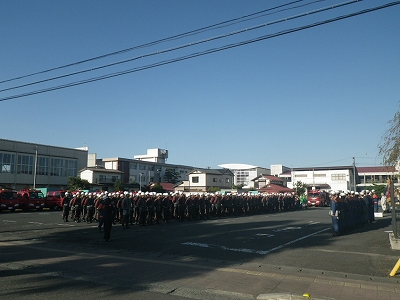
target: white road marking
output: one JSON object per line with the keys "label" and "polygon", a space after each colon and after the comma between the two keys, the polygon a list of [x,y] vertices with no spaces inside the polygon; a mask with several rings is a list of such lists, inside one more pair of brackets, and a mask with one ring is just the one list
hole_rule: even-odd
{"label": "white road marking", "polygon": [[285,228],[272,230],[275,232],[285,231],[290,230],[297,230],[302,228],[300,227],[285,227]]}
{"label": "white road marking", "polygon": [[73,227],[76,225],[72,224],[59,223],[55,225],[64,226]]}
{"label": "white road marking", "polygon": [[270,234],[264,233],[266,234],[261,233],[257,233],[256,236],[262,236],[271,237],[276,236],[274,234]]}
{"label": "white road marking", "polygon": [[308,226],[313,225],[320,224],[320,222],[311,221],[306,225]]}
{"label": "white road marking", "polygon": [[275,251],[292,244],[299,241],[307,238],[320,233],[321,233],[331,229],[330,228],[326,228],[326,229],[321,230],[311,234],[299,238],[276,247],[268,250],[257,250],[242,248],[243,249],[233,248],[229,248],[229,247],[212,244],[197,243],[189,242],[181,243],[184,245],[201,247],[206,248],[215,248],[230,251],[241,252],[255,254],[265,255],[271,252]]}

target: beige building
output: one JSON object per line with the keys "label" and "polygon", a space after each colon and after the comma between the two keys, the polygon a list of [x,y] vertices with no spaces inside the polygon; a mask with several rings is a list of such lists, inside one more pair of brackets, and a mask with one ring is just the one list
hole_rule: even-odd
{"label": "beige building", "polygon": [[122,182],[122,178],[123,172],[117,170],[107,169],[99,167],[87,167],[80,171],[79,174],[80,178],[86,180],[92,184],[92,189],[97,189],[107,191],[114,191],[114,185],[118,180]]}
{"label": "beige building", "polygon": [[226,169],[196,169],[189,173],[189,180],[183,182],[175,188],[176,191],[191,192],[205,192],[209,190],[209,188],[227,189],[231,189],[233,184],[234,178],[234,174],[230,170]]}
{"label": "beige building", "polygon": [[254,183],[253,179],[258,176],[262,174],[271,174],[271,170],[269,169],[253,165],[245,164],[221,164],[223,165],[218,165],[219,167],[230,170],[234,174],[234,178],[233,185],[243,185],[243,188],[254,188]]}

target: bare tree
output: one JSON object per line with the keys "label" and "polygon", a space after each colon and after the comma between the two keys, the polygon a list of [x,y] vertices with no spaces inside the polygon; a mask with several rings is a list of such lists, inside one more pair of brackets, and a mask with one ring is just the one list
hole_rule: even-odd
{"label": "bare tree", "polygon": [[395,114],[392,120],[388,122],[390,124],[390,128],[386,131],[381,140],[380,144],[378,146],[379,150],[379,154],[383,159],[383,164],[386,166],[395,166],[400,158],[400,111],[395,113]]}

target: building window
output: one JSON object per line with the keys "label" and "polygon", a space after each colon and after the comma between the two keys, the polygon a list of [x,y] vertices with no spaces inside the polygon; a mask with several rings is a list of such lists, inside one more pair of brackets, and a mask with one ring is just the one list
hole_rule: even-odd
{"label": "building window", "polygon": [[136,175],[132,175],[130,176],[129,177],[129,182],[132,183],[136,183],[137,177]]}
{"label": "building window", "polygon": [[0,173],[14,173],[15,155],[13,154],[4,153],[0,153]]}
{"label": "building window", "polygon": [[228,178],[226,178],[225,182],[228,183],[230,182],[230,179]]}
{"label": "building window", "polygon": [[139,170],[146,170],[146,165],[140,164],[139,165]]}
{"label": "building window", "polygon": [[107,180],[107,179],[106,175],[99,175],[99,182],[102,183],[106,182]]}
{"label": "building window", "polygon": [[58,158],[51,158],[51,162],[50,173],[51,176],[62,176],[62,172],[63,168],[62,169],[63,164],[63,160]]}
{"label": "building window", "polygon": [[326,174],[315,174],[312,176],[317,177],[326,177]]}
{"label": "building window", "polygon": [[64,162],[64,176],[69,177],[69,176],[74,177],[78,176],[77,175],[77,160],[72,160],[66,159]]}
{"label": "building window", "polygon": [[213,178],[213,182],[218,182],[217,178]]}
{"label": "building window", "polygon": [[34,158],[33,156],[25,155],[18,155],[17,169],[17,173],[20,174],[33,174],[33,164]]}
{"label": "building window", "polygon": [[49,172],[49,158],[45,157],[38,157],[37,166],[37,174],[40,175],[45,175],[47,176]]}
{"label": "building window", "polygon": [[136,170],[137,168],[137,164],[135,163],[131,163],[130,162],[129,167],[131,170]]}
{"label": "building window", "polygon": [[111,179],[111,180],[114,184],[119,178],[119,176],[112,176]]}
{"label": "building window", "polygon": [[298,177],[307,177],[307,174],[296,174],[293,176],[297,178]]}
{"label": "building window", "polygon": [[192,183],[199,183],[199,177],[198,176],[194,176],[193,178],[192,176]]}
{"label": "building window", "polygon": [[346,174],[332,174],[331,176],[331,180],[334,181],[342,181],[346,180]]}

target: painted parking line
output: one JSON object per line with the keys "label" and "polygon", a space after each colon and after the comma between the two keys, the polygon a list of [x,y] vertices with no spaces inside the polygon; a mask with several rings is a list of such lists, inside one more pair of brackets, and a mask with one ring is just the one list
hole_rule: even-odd
{"label": "painted parking line", "polygon": [[258,250],[243,248],[232,248],[224,246],[212,244],[199,243],[189,242],[181,243],[184,245],[190,246],[194,246],[206,248],[219,249],[229,251],[241,252],[245,253],[256,254],[265,255],[272,252],[283,248],[287,246],[307,238],[326,231],[331,229],[330,228],[326,228],[324,229],[316,232],[299,238],[278,246],[268,250]]}

